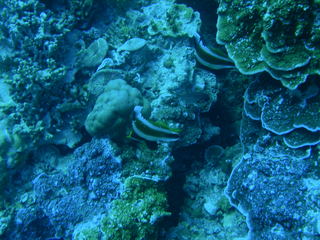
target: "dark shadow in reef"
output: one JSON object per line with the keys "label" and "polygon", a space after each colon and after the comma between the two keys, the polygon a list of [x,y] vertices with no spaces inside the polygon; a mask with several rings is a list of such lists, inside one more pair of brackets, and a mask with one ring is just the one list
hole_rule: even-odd
{"label": "dark shadow in reef", "polygon": [[231,112],[226,109],[226,107],[222,101],[222,100],[218,95],[218,99],[217,102],[213,105],[208,113],[203,113],[203,117],[209,118],[211,123],[216,126],[220,127],[220,132],[219,136],[213,137],[209,142],[211,143],[207,146],[212,145],[219,145],[223,147],[226,147],[231,146],[239,142],[239,130],[237,129],[238,125],[236,123],[237,119],[234,119],[234,117]]}
{"label": "dark shadow in reef", "polygon": [[177,226],[179,222],[179,215],[181,211],[182,206],[184,205],[184,201],[187,196],[183,189],[183,185],[184,185],[186,181],[186,177],[191,169],[192,163],[199,160],[202,156],[202,148],[198,145],[194,145],[186,147],[177,149],[173,154],[175,160],[172,165],[172,177],[167,181],[166,185],[166,189],[168,196],[169,210],[172,214],[165,222],[164,220],[163,227],[168,230],[171,227]]}

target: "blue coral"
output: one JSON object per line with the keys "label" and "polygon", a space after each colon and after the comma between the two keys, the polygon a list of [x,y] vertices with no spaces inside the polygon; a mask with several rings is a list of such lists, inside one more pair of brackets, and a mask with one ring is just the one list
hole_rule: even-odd
{"label": "blue coral", "polygon": [[[77,149],[70,159],[66,169],[52,173],[41,173],[32,181],[36,200],[34,205],[20,209],[15,217],[16,229],[6,235],[11,239],[41,239],[52,236],[59,233],[63,233],[67,237],[72,235],[74,226],[80,222],[105,212],[108,205],[120,195],[121,185],[120,177],[121,165],[121,159],[114,156],[112,147],[108,139],[94,139],[89,143],[87,143]],[[51,230],[44,233],[34,232],[34,223],[43,221],[42,228]]]}

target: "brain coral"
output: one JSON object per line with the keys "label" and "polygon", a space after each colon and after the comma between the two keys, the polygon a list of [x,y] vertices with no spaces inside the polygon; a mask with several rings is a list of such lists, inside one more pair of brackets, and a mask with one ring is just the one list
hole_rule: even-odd
{"label": "brain coral", "polygon": [[236,0],[232,1],[228,0],[221,0],[218,10],[217,35],[217,42],[225,45],[229,55],[233,60],[241,73],[250,74],[265,71],[269,72],[275,79],[280,80],[285,87],[293,89],[305,81],[309,74],[320,74],[320,63],[319,59],[320,53],[320,22],[319,4],[312,1],[304,0]]}

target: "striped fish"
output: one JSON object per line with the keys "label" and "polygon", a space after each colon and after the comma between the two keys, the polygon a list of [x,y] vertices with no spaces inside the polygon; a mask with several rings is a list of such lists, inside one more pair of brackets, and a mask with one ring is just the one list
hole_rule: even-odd
{"label": "striped fish", "polygon": [[195,50],[196,48],[195,56],[197,61],[202,65],[210,69],[215,70],[226,69],[231,68],[235,68],[235,66],[233,62],[228,56],[226,52],[219,48],[212,48],[214,47],[209,48],[204,45],[198,33],[197,32],[194,36],[195,42]]}
{"label": "striped fish", "polygon": [[134,109],[135,114],[135,118],[132,123],[133,130],[136,135],[148,141],[155,141],[170,142],[177,141],[179,138],[179,130],[170,128],[163,125],[160,125],[152,122],[148,120],[143,117],[141,112],[142,108],[141,106],[136,106]]}

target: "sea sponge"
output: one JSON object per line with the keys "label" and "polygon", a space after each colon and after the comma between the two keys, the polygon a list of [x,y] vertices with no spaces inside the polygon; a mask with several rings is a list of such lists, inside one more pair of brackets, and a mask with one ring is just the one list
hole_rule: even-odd
{"label": "sea sponge", "polygon": [[94,107],[87,117],[85,124],[86,130],[93,136],[102,136],[107,135],[110,137],[118,137],[122,136],[125,132],[126,126],[130,118],[130,115],[133,110],[134,106],[138,105],[142,103],[142,97],[138,89],[134,88],[127,84],[124,80],[120,79],[112,80],[106,85],[103,93],[97,99]]}

